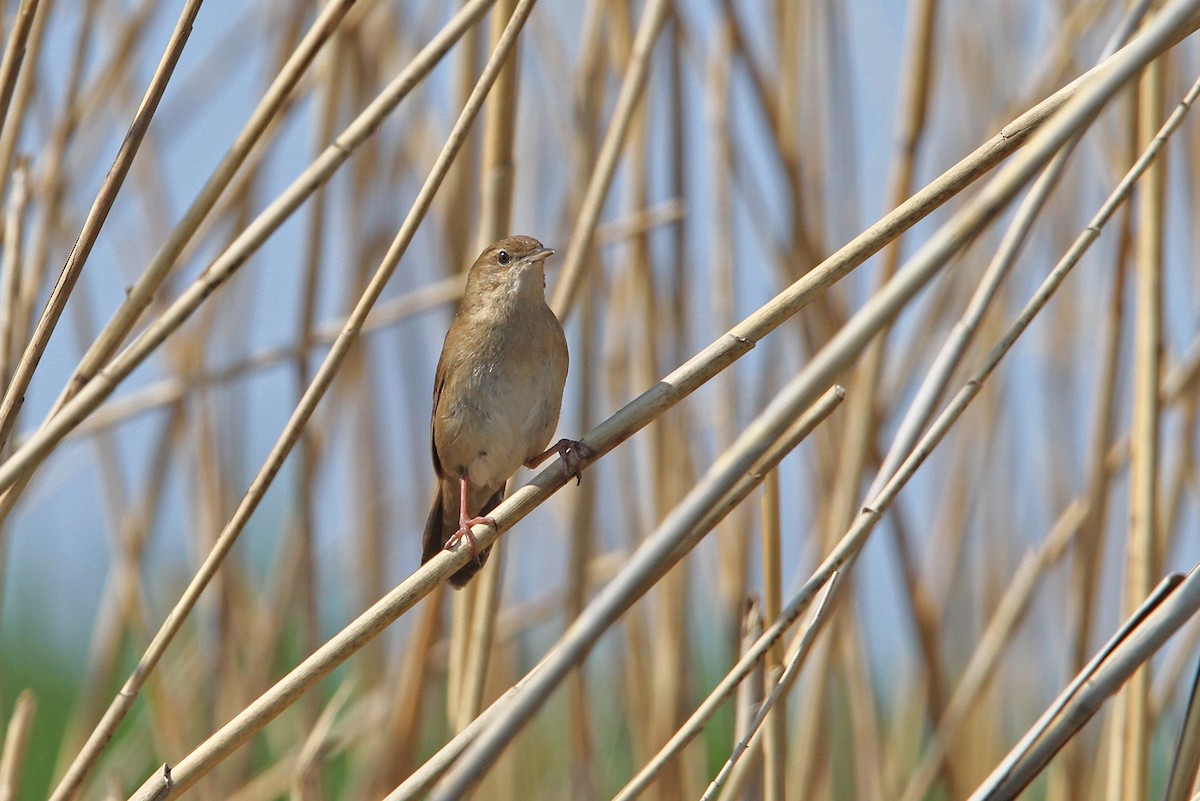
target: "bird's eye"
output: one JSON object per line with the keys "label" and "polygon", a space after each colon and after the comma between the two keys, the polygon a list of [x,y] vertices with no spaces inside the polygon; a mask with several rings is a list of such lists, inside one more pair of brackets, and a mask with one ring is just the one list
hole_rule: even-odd
{"label": "bird's eye", "polygon": [[501,265],[508,265],[511,259],[509,253],[505,250],[500,250],[497,256],[498,263]]}

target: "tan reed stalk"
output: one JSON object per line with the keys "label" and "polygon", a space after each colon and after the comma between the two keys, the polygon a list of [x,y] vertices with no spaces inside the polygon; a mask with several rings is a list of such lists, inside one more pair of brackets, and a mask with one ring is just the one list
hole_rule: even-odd
{"label": "tan reed stalk", "polygon": [[21,274],[23,253],[24,229],[29,198],[29,168],[27,160],[20,158],[14,168],[4,214],[3,273],[0,277],[0,381],[7,385],[20,343],[16,323],[20,316],[18,305],[21,295]]}
{"label": "tan reed stalk", "polygon": [[[1106,455],[1113,440],[1116,423],[1116,395],[1119,372],[1121,334],[1125,317],[1125,289],[1126,265],[1131,239],[1130,207],[1126,206],[1122,210],[1117,246],[1113,255],[1112,279],[1098,359],[1100,365],[1093,427],[1089,439],[1091,451],[1086,474],[1089,517],[1085,524],[1085,534],[1080,538],[1076,549],[1072,585],[1076,599],[1075,603],[1076,615],[1073,624],[1075,636],[1072,646],[1072,667],[1078,671],[1087,660],[1099,584],[1098,580],[1105,551],[1104,527],[1107,517],[1109,485],[1104,468]],[[1078,785],[1082,777],[1075,772],[1073,784]]]}
{"label": "tan reed stalk", "polygon": [[[292,602],[297,612],[302,653],[311,653],[320,643],[318,589],[316,574],[314,504],[317,497],[317,473],[321,454],[310,429],[302,434],[299,443],[298,468],[294,531],[297,542],[297,567]],[[296,356],[292,365],[294,398],[298,403],[311,379],[309,362],[326,238],[328,201],[325,184],[314,190],[304,249],[304,263],[300,285],[299,314],[295,332]],[[337,119],[342,36],[333,29],[350,6],[346,4],[328,3],[326,7],[329,47],[316,75],[318,111],[314,116],[315,158],[334,135]],[[307,765],[302,757],[297,760],[297,774],[306,769],[312,772],[300,787],[310,797],[320,797],[321,773],[319,765]],[[315,733],[318,722],[317,698],[305,699],[304,724]],[[285,62],[278,74],[288,75],[290,66]],[[272,97],[273,87],[268,87],[265,97]],[[165,261],[174,261],[179,253],[174,253]],[[207,203],[209,198],[203,196],[196,203]],[[236,148],[225,158],[236,157]],[[360,509],[371,508],[367,505],[359,504]],[[219,189],[209,190],[219,196]],[[315,47],[309,58],[315,58]],[[219,167],[214,176],[223,173]]]}
{"label": "tan reed stalk", "polygon": [[162,57],[105,180],[98,192],[69,257],[52,291],[30,341],[24,351],[0,404],[0,449],[11,433],[30,381],[81,271],[89,256],[152,120],[188,38],[203,0],[189,0],[182,10]]}
{"label": "tan reed stalk", "polygon": [[408,774],[416,758],[417,732],[412,721],[422,720],[423,700],[430,687],[426,679],[434,670],[431,654],[441,626],[442,588],[437,588],[426,602],[410,634],[399,668],[396,673],[384,723],[383,734],[376,749],[367,753],[375,756],[366,763],[373,766],[371,779],[365,784],[371,789],[366,797],[379,798]]}
{"label": "tan reed stalk", "polygon": [[[358,596],[364,604],[384,593],[388,583],[386,574],[387,552],[385,535],[388,515],[383,500],[386,496],[386,479],[390,471],[390,455],[384,456],[378,432],[382,427],[386,408],[380,409],[380,394],[376,394],[377,385],[369,381],[364,384],[373,391],[358,393],[359,414],[355,425],[356,451],[360,456],[354,468],[357,474],[356,483],[360,490],[359,531],[355,580],[361,585]],[[371,689],[386,679],[385,655],[381,642],[367,648],[359,671],[362,685]]]}
{"label": "tan reed stalk", "polygon": [[[771,471],[764,479],[760,509],[761,529],[763,605],[762,616],[768,620],[775,620],[779,616],[782,604],[781,523],[779,478],[777,471]],[[786,697],[781,695],[775,700],[776,710],[759,722],[763,725],[763,801],[783,801],[786,795],[787,719]],[[782,643],[777,643],[765,656],[763,669],[768,686],[780,681],[784,668],[784,656]],[[731,757],[729,766],[731,770],[736,759]]]}
{"label": "tan reed stalk", "polygon": [[21,692],[16,701],[6,730],[0,755],[0,801],[17,801],[22,771],[27,752],[34,718],[37,706],[36,698],[30,690],[26,689]]}
{"label": "tan reed stalk", "polygon": [[929,422],[945,392],[954,371],[959,365],[1002,283],[1009,273],[1051,190],[1056,186],[1080,134],[1076,134],[1046,167],[1019,206],[1012,222],[1005,232],[998,249],[964,312],[939,350],[933,367],[922,382],[916,398],[909,408],[867,495],[874,495],[895,469]]}
{"label": "tan reed stalk", "polygon": [[[594,78],[602,67],[603,53],[598,32],[603,20],[604,0],[587,0],[583,17],[582,50],[578,74],[581,78],[572,89],[576,119],[569,153],[575,174],[584,175],[595,154],[595,131],[602,113],[597,90],[601,82]],[[589,595],[588,566],[596,549],[594,520],[598,504],[595,480],[579,484],[577,500],[570,512],[565,609],[565,620],[574,620],[582,611]],[[576,797],[589,798],[595,796],[597,780],[593,756],[593,717],[584,676],[578,670],[569,678],[571,749],[570,756],[574,775],[570,790]],[[578,401],[578,417],[581,431],[591,430],[594,418],[590,399],[600,392],[594,378],[599,375],[598,318],[596,304],[582,303],[580,314],[580,335],[572,348],[572,369]],[[585,188],[573,181],[569,196],[570,214],[577,214],[584,201]],[[587,297],[600,282],[596,273],[588,272],[583,275],[581,290]],[[597,245],[607,242],[606,235],[616,234],[616,227],[601,227],[596,234]],[[624,236],[616,236],[613,241],[620,241]]]}
{"label": "tan reed stalk", "polygon": [[469,588],[463,588],[469,591],[465,600],[457,601],[452,599],[449,631],[450,641],[450,651],[447,674],[446,715],[455,731],[461,731],[469,721],[463,722],[462,728],[458,727],[462,718],[459,711],[463,700],[463,690],[466,682],[465,675],[467,668],[471,615],[477,591]]}
{"label": "tan reed stalk", "polygon": [[[1195,450],[1191,440],[1185,438],[1175,455],[1173,469],[1164,470],[1163,474],[1171,476],[1171,485],[1162,493],[1163,499],[1157,510],[1160,539],[1157,545],[1157,551],[1164,556],[1172,545],[1170,534],[1175,531],[1184,507],[1187,484],[1196,478],[1191,474],[1195,459]],[[1181,431],[1195,431],[1200,409],[1193,398],[1184,411],[1181,426]],[[1151,721],[1156,720],[1151,714]]]}
{"label": "tan reed stalk", "polygon": [[1181,732],[1176,744],[1175,752],[1163,797],[1165,801],[1188,801],[1192,796],[1200,766],[1200,715],[1200,671],[1193,678]]}
{"label": "tan reed stalk", "polygon": [[649,76],[650,57],[670,6],[667,0],[649,0],[643,12],[611,121],[587,185],[587,189],[567,246],[559,278],[550,304],[560,319],[566,319],[575,301],[586,259],[591,256],[591,244],[602,207],[615,171],[633,114],[638,105]]}
{"label": "tan reed stalk", "polygon": [[[891,522],[896,535],[893,541],[904,545],[897,547],[897,566],[908,601],[908,610],[911,614],[921,663],[922,678],[930,722],[940,723],[946,704],[946,681],[939,648],[940,628],[944,610],[937,601],[922,575],[908,544],[914,542],[912,528],[907,522],[902,508],[898,505],[891,514]],[[954,503],[968,493],[967,486],[971,475],[965,470],[955,473],[955,479],[946,490],[946,508],[965,508],[967,503]],[[942,530],[947,533],[964,531],[967,526],[947,524]],[[944,552],[935,547],[934,551],[948,555],[947,564],[955,564],[949,549]],[[885,778],[886,786],[895,787],[896,783]],[[954,542],[961,544],[961,536]]]}
{"label": "tan reed stalk", "polygon": [[[833,494],[827,514],[826,537],[832,537],[847,527],[853,519],[868,452],[876,437],[877,422],[877,401],[888,332],[886,328],[868,347],[854,373],[851,396],[844,430],[839,442]],[[898,207],[911,192],[917,151],[924,133],[929,101],[934,50],[933,46],[937,6],[936,0],[923,0],[909,7],[903,79],[903,97],[897,119],[897,151],[894,155],[889,178],[888,207]],[[867,735],[862,726],[864,709],[858,689],[850,692],[856,735],[855,762],[860,779],[870,782],[866,787],[856,784],[859,798],[878,799],[882,791],[877,781],[868,780],[872,764],[878,765],[876,749],[868,746]],[[898,237],[885,250],[875,281],[876,288],[882,287],[894,274],[900,259],[900,241]],[[808,717],[805,739],[810,741],[822,715]],[[815,671],[818,679],[812,686],[815,693],[824,692],[824,664]],[[842,625],[840,642],[855,648],[846,638],[854,636]],[[897,539],[897,549],[907,550],[907,543]],[[813,754],[809,750],[802,759],[811,764]],[[801,769],[801,777],[807,776],[809,768]],[[854,659],[843,650],[843,658]]]}
{"label": "tan reed stalk", "polygon": [[[682,200],[690,191],[689,172],[685,165],[692,161],[691,145],[686,135],[685,111],[687,104],[685,99],[683,46],[684,34],[677,14],[672,14],[667,23],[669,32],[668,129],[671,135],[669,149],[672,155],[669,179],[669,194],[672,199],[664,205],[677,207],[680,220],[683,216]],[[687,356],[687,312],[690,307],[690,279],[689,270],[693,257],[682,222],[674,222],[666,230],[671,255],[670,273],[671,288],[666,319],[670,321],[670,338],[667,352],[670,363],[681,363]],[[648,197],[646,211],[638,217],[649,220],[655,213]],[[597,229],[595,241],[602,244],[605,225]],[[652,142],[646,141],[646,148],[649,158],[653,159]],[[651,227],[647,225],[642,233],[649,233]]]}
{"label": "tan reed stalk", "polygon": [[[568,514],[568,547],[564,611],[565,620],[574,620],[585,607],[589,593],[588,569],[596,549],[594,518],[597,512],[598,501],[594,478],[579,486],[577,497]],[[568,690],[570,698],[570,763],[573,767],[573,781],[569,789],[575,797],[590,798],[595,796],[597,784],[593,762],[593,721],[592,706],[583,674],[577,670],[569,679]],[[579,319],[581,332],[571,358],[576,370],[577,416],[581,430],[588,431],[594,424],[590,401],[594,394],[595,356],[595,310],[592,302],[581,305]],[[585,276],[582,291],[586,293],[594,276]]]}
{"label": "tan reed stalk", "polygon": [[[1156,513],[1158,508],[1159,412],[1158,385],[1161,370],[1163,225],[1165,178],[1165,165],[1160,158],[1147,168],[1139,194],[1136,274],[1134,384],[1131,463],[1130,522],[1125,564],[1124,607],[1130,613],[1139,598],[1147,596],[1158,570]],[[1114,728],[1113,754],[1121,763],[1118,798],[1128,801],[1143,798],[1148,791],[1149,727],[1148,711],[1149,673],[1144,670],[1133,675],[1122,700],[1123,729]],[[1143,148],[1154,140],[1164,105],[1165,61],[1161,58],[1149,65],[1139,85],[1138,139]]]}
{"label": "tan reed stalk", "polygon": [[[911,192],[916,153],[925,127],[933,61],[933,39],[937,8],[935,0],[923,0],[910,6],[905,60],[904,93],[898,127],[898,150],[894,157],[889,180],[889,207],[898,207]],[[855,371],[845,430],[841,439],[835,488],[826,536],[833,537],[852,521],[859,498],[861,478],[870,443],[875,437],[875,412],[887,333],[887,329],[868,347]],[[891,279],[899,262],[900,250],[898,237],[885,250],[875,284],[876,292]]]}
{"label": "tan reed stalk", "polygon": [[850,714],[851,735],[856,745],[854,755],[854,783],[856,796],[881,801],[887,796],[883,785],[883,748],[880,739],[881,726],[875,706],[873,689],[866,663],[860,627],[847,625],[833,636],[839,636],[838,646],[842,683],[847,689],[847,704]]}
{"label": "tan reed stalk", "polygon": [[[737,687],[735,698],[734,725],[734,744],[748,741],[753,733],[753,723],[765,695],[764,675],[761,669],[755,669]],[[720,797],[725,801],[753,801],[762,797],[763,787],[761,760],[756,754],[748,754],[742,761],[743,770],[740,775],[731,774]],[[745,600],[741,630],[741,641],[743,649],[748,648],[761,636],[763,628],[763,618],[760,601],[757,596],[751,595]]]}
{"label": "tan reed stalk", "polygon": [[[88,659],[89,672],[83,683],[82,703],[76,705],[63,735],[59,765],[54,774],[60,776],[67,767],[66,760],[82,745],[91,721],[102,713],[103,688],[110,687],[116,677],[124,636],[140,642],[151,635],[145,622],[149,614],[140,577],[151,524],[162,499],[169,467],[184,433],[182,407],[176,406],[172,410],[153,451],[142,496],[131,511],[126,511],[119,523],[115,544],[115,555],[98,608],[103,611],[94,623]],[[158,738],[165,743],[185,742],[173,705],[151,704],[152,726]],[[163,695],[159,688],[150,687],[150,695],[154,699]]]}
{"label": "tan reed stalk", "polygon": [[[676,729],[686,714],[689,642],[693,616],[689,612],[690,565],[685,562],[667,573],[655,586],[649,612],[650,690],[647,727],[650,742],[663,739]],[[630,382],[633,388],[651,385],[660,372],[659,357],[678,336],[670,328],[677,319],[672,300],[656,285],[648,236],[644,232],[629,239],[626,269],[632,316],[629,334],[632,340]],[[661,520],[682,497],[694,480],[683,408],[676,406],[647,427],[648,465],[653,502],[653,520]],[[644,91],[645,101],[634,110],[626,137],[626,206],[634,211],[649,206],[649,179],[653,152],[650,111],[655,98],[652,86]],[[672,765],[660,783],[662,798],[695,797],[701,788],[690,786],[688,770]],[[638,45],[632,30],[632,19],[622,14],[619,41],[635,52]]]}
{"label": "tan reed stalk", "polygon": [[1112,638],[1083,669],[991,774],[970,797],[967,801],[998,801],[1015,798],[1038,774],[1058,750],[1093,716],[1105,699],[1114,694],[1162,645],[1184,623],[1200,609],[1200,571],[1194,571],[1185,577],[1173,574],[1164,579],[1126,621]]}
{"label": "tan reed stalk", "polygon": [[[732,156],[729,101],[731,35],[726,22],[717,33],[715,45],[705,67],[706,93],[706,114],[709,126],[711,191],[715,220],[709,231],[712,296],[709,309],[716,330],[731,330],[737,322],[736,305],[739,295],[734,271],[733,222],[731,188]],[[734,514],[733,521],[718,528],[716,545],[720,559],[718,579],[723,609],[732,609],[746,594],[750,557],[750,544],[743,534],[751,525],[746,508],[739,508]],[[738,388],[734,373],[730,372],[717,379],[717,446],[727,448],[735,439],[740,418]]]}
{"label": "tan reed stalk", "polygon": [[[517,78],[519,67],[519,49],[514,45],[514,53],[497,78],[484,111],[482,160],[480,176],[480,214],[475,251],[480,251],[509,233],[513,190],[513,150],[516,127],[522,115],[517,96]],[[454,617],[469,623],[463,650],[464,670],[460,685],[453,685],[451,690],[457,697],[455,728],[461,730],[481,709],[498,608],[505,553],[502,543],[492,550],[493,567],[475,582],[453,596],[453,604],[469,610],[461,615],[456,607]],[[490,29],[490,46],[495,47],[516,5],[516,0],[500,0],[492,9]]]}
{"label": "tan reed stalk", "polygon": [[[517,126],[522,116],[517,94],[517,78],[519,73],[520,53],[517,47],[509,63],[502,69],[490,94],[484,115],[480,185],[480,214],[475,251],[481,250],[509,233],[514,180],[513,149]],[[490,47],[495,47],[516,7],[516,0],[500,0],[493,9],[490,24]]]}
{"label": "tan reed stalk", "polygon": [[[81,95],[86,64],[94,44],[93,28],[99,4],[98,0],[88,0],[84,4],[79,28],[72,49],[67,81],[59,124],[55,125],[48,142],[38,160],[40,167],[35,194],[43,198],[39,224],[31,237],[29,277],[24,288],[24,313],[20,321],[21,345],[25,344],[35,309],[41,299],[42,284],[48,279],[51,245],[62,217],[66,184],[64,177],[68,148],[75,140],[75,135],[86,120],[81,107],[85,100]],[[132,84],[130,49],[118,48],[108,61],[105,71],[115,83],[119,74]],[[133,15],[124,25],[124,37],[130,41],[137,37],[133,32],[144,28],[148,15]],[[106,153],[95,156],[101,159]]]}
{"label": "tan reed stalk", "polygon": [[496,618],[500,603],[501,581],[505,564],[505,552],[501,549],[499,553],[494,553],[492,558],[499,558],[487,577],[471,584],[473,595],[466,596],[475,603],[465,606],[469,614],[463,618],[467,629],[464,640],[465,648],[462,655],[465,662],[459,689],[459,700],[455,730],[461,730],[477,715],[483,704],[483,698],[495,632]]}
{"label": "tan reed stalk", "polygon": [[341,683],[321,712],[304,743],[297,758],[292,780],[292,797],[298,801],[320,801],[324,796],[321,780],[322,774],[320,767],[333,747],[333,729],[336,718],[348,701],[354,687],[352,679]]}
{"label": "tan reed stalk", "polygon": [[[447,275],[457,275],[468,268],[477,254],[471,252],[473,244],[476,240],[475,215],[464,212],[472,207],[478,187],[480,148],[470,139],[447,176],[442,192],[446,208],[454,211],[441,215],[440,222],[444,233],[441,237],[446,256],[444,267]],[[467,45],[458,49],[454,63],[454,95],[457,106],[465,105],[481,67],[479,60],[485,31],[480,27],[465,34]]]}
{"label": "tan reed stalk", "polygon": [[712,801],[737,762],[750,748],[750,738],[756,736],[761,731],[766,736],[763,725],[772,708],[781,701],[794,682],[815,638],[818,623],[838,585],[838,574],[835,572],[827,586],[825,594],[814,610],[813,618],[802,634],[787,663],[786,668],[771,686],[771,691],[763,701],[751,726],[748,735],[740,740],[729,758],[702,797],[700,801]]}
{"label": "tan reed stalk", "polygon": [[[11,99],[5,108],[4,123],[0,128],[0,189],[7,188],[7,183],[11,174],[17,147],[26,118],[26,113],[37,79],[37,69],[19,70],[14,58],[19,50],[25,53],[21,63],[38,64],[47,21],[55,0],[40,0],[32,10],[32,18],[29,31],[20,47],[16,46],[13,35],[9,37],[8,42],[14,42],[12,69],[16,72],[15,85]],[[9,47],[6,43],[4,60],[8,60]],[[14,34],[18,26],[14,23]]]}
{"label": "tan reed stalk", "polygon": [[3,55],[0,61],[0,130],[3,129],[26,51],[29,38],[38,6],[38,0],[21,0],[15,14],[13,27],[6,40]]}
{"label": "tan reed stalk", "polygon": [[[900,430],[872,488],[873,493],[898,462],[899,456],[907,450],[920,428],[926,425],[934,410],[934,405],[943,393],[953,370],[960,361],[986,309],[995,295],[999,285],[1009,271],[1030,227],[1040,212],[1048,194],[1062,173],[1072,148],[1068,146],[1049,166],[1024,200],[988,269],[987,275],[977,290],[966,312],[942,347],[933,368],[922,384],[917,396],[900,426]],[[921,797],[933,778],[923,773],[920,782],[911,781],[904,798]],[[928,757],[922,764],[919,774],[931,764],[940,765],[946,779],[951,779],[950,760],[930,762]],[[1119,34],[1130,29],[1119,25],[1118,34],[1109,46],[1110,52],[1123,42]],[[962,795],[966,789],[954,786],[953,794]],[[953,741],[946,739],[940,742],[948,743]],[[928,659],[926,664],[936,664]]]}
{"label": "tan reed stalk", "polygon": [[923,754],[899,797],[903,801],[926,798],[940,771],[944,770],[946,757],[982,693],[999,668],[999,660],[1005,649],[1012,645],[1012,635],[1030,609],[1034,594],[1047,570],[1059,560],[1077,535],[1089,511],[1086,499],[1078,499],[1064,510],[1050,530],[1041,546],[1028,552],[1007,584],[1006,591],[997,605],[948,703],[940,725],[935,732],[932,743]]}
{"label": "tan reed stalk", "polygon": [[[795,280],[801,273],[802,265],[817,264],[824,249],[815,242],[812,234],[805,226],[807,217],[815,213],[804,203],[803,190],[805,183],[801,170],[799,150],[788,150],[789,145],[798,146],[795,135],[789,136],[782,132],[789,129],[783,118],[782,106],[765,75],[764,70],[752,53],[735,5],[731,0],[722,0],[723,17],[727,20],[733,52],[740,57],[747,70],[757,104],[762,108],[775,135],[767,138],[767,142],[774,146],[779,163],[784,172],[792,210],[790,250],[797,258],[782,265],[788,268],[787,280]],[[816,150],[820,146],[817,141],[806,142],[806,149]],[[812,15],[814,7],[809,6],[805,9]]]}

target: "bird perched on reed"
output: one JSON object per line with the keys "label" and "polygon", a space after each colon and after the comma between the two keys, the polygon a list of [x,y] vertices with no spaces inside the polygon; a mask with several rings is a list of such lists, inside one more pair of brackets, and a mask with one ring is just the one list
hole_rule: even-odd
{"label": "bird perched on reed", "polygon": [[545,301],[544,260],[555,252],[530,236],[510,236],[485,249],[471,267],[461,303],[445,339],[436,372],[431,423],[432,457],[438,485],[423,535],[423,563],[465,538],[474,558],[449,578],[454,587],[463,587],[485,563],[490,549],[477,550],[470,527],[484,522],[495,527],[495,521],[486,515],[503,501],[506,482],[522,464],[532,469],[557,452],[567,476],[579,477],[582,464],[591,454],[583,443],[563,438],[547,449],[558,422],[568,366],[568,348],[561,324]]}

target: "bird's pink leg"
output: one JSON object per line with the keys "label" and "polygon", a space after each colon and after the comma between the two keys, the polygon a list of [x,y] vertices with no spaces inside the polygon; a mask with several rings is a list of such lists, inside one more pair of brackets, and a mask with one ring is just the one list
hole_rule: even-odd
{"label": "bird's pink leg", "polygon": [[472,525],[485,524],[497,528],[495,518],[483,516],[469,517],[467,510],[467,497],[468,483],[466,475],[461,475],[460,480],[460,528],[445,542],[444,549],[449,550],[454,548],[461,539],[465,538],[470,552],[473,558],[478,562],[478,551],[475,539],[471,532]]}
{"label": "bird's pink leg", "polygon": [[556,454],[560,456],[566,478],[575,477],[578,485],[581,481],[582,462],[589,459],[593,456],[593,450],[583,442],[563,438],[542,453],[527,460],[524,464],[527,468],[534,469],[551,456]]}

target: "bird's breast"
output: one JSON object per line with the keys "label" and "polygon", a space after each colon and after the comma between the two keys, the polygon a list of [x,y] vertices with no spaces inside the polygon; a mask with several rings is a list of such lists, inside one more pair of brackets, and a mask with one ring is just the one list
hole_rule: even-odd
{"label": "bird's breast", "polygon": [[554,334],[561,340],[561,331],[540,331],[532,327],[520,330],[505,326],[489,332],[476,343],[475,356],[456,379],[441,400],[443,430],[438,432],[438,450],[444,465],[453,470],[465,470],[474,486],[498,487],[529,458],[544,450],[557,425],[566,373],[565,342],[555,341]]}

